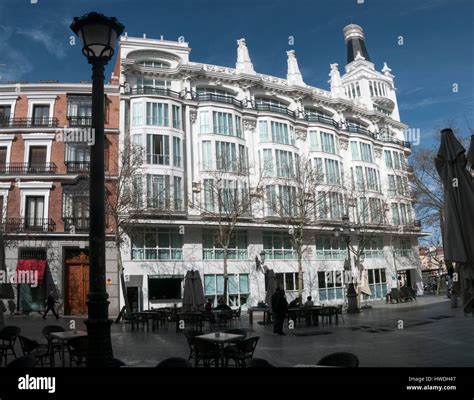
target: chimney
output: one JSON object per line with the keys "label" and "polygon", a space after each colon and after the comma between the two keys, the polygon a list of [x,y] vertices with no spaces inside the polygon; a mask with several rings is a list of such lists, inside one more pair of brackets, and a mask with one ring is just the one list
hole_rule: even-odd
{"label": "chimney", "polygon": [[371,61],[364,42],[364,36],[363,29],[359,25],[351,24],[346,26],[343,30],[344,34],[344,38],[347,46],[347,64],[348,64],[355,60],[357,56],[357,53],[360,53],[359,60],[361,55],[366,61]]}

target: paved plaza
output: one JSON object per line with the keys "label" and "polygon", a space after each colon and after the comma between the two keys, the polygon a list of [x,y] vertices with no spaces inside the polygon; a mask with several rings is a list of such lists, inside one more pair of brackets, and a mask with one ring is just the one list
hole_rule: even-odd
{"label": "paved plaza", "polygon": [[[247,316],[242,317],[242,328],[248,331],[249,336],[261,336],[254,357],[265,358],[276,366],[287,367],[299,364],[314,364],[323,356],[333,352],[347,351],[355,354],[360,358],[360,367],[474,367],[474,318],[470,316],[466,317],[461,308],[451,308],[449,300],[442,297],[426,296],[419,299],[415,302],[398,304],[372,303],[372,309],[365,309],[359,314],[343,314],[344,321],[340,320],[338,325],[321,324],[317,327],[295,329],[287,332],[288,336],[280,336],[272,334],[272,326],[259,324],[260,315],[254,316],[254,324],[250,328]],[[152,367],[162,360],[171,356],[188,357],[188,347],[184,334],[175,332],[171,324],[169,329],[152,332],[141,329],[134,332],[124,324],[113,324],[112,329],[112,336],[114,355],[130,366]],[[51,316],[46,321],[36,316],[5,316],[5,323],[21,327],[23,335],[42,340],[41,330],[45,325],[58,323],[68,329],[71,319],[63,316],[58,322]],[[76,319],[76,329],[84,329],[83,319]],[[403,321],[403,329],[399,329],[400,321]]]}

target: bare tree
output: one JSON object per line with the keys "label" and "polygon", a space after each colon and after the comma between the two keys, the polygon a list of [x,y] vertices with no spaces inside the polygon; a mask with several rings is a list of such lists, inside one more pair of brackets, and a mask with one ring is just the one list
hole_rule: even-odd
{"label": "bare tree", "polygon": [[355,265],[358,271],[357,279],[358,285],[358,303],[361,304],[362,297],[361,286],[365,269],[363,263],[363,259],[374,247],[377,251],[382,243],[377,243],[376,240],[382,230],[386,230],[390,224],[387,218],[386,214],[388,210],[387,205],[383,200],[381,194],[382,193],[381,182],[378,175],[375,170],[371,171],[358,170],[354,168],[350,177],[346,180],[351,183],[346,184],[346,215],[351,215],[354,222],[354,229],[357,236],[357,247],[349,242],[349,251],[353,254]]}
{"label": "bare tree", "polygon": [[127,313],[131,311],[126,291],[122,252],[122,248],[127,237],[131,237],[133,233],[133,222],[144,215],[142,176],[141,170],[143,163],[143,147],[126,141],[116,163],[117,176],[112,182],[110,193],[106,197],[108,218],[114,234],[114,241],[117,251],[117,259],[123,296]]}
{"label": "bare tree", "polygon": [[251,219],[253,206],[261,196],[261,179],[257,178],[255,182],[250,181],[250,168],[248,164],[246,152],[233,157],[224,153],[216,155],[216,166],[203,166],[203,179],[197,190],[200,194],[195,202],[191,202],[190,206],[200,212],[202,218],[216,223],[217,227],[213,233],[214,242],[222,249],[223,261],[223,276],[224,280],[223,297],[227,302],[228,286],[228,263],[231,246],[236,237],[236,231],[239,223],[247,219]]}
{"label": "bare tree", "polygon": [[[321,167],[312,164],[310,159],[302,157],[295,160],[290,159],[286,162],[281,161],[277,169],[277,177],[272,179],[266,187],[266,201],[269,212],[277,217],[280,223],[288,229],[288,234],[297,257],[298,267],[298,299],[302,302],[303,286],[303,259],[314,239],[315,228],[317,227],[318,214],[326,214],[327,210],[326,199],[321,194],[323,190],[327,190],[332,185],[326,181]],[[341,176],[334,178],[339,181],[333,183],[339,184]]]}

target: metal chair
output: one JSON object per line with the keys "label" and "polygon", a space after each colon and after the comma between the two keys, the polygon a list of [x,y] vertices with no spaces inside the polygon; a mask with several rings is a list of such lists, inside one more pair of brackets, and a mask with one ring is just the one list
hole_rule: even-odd
{"label": "metal chair", "polygon": [[192,364],[187,360],[183,358],[177,357],[172,357],[162,361],[156,365],[156,368],[192,368]]}
{"label": "metal chair", "polygon": [[73,363],[78,367],[84,364],[86,360],[87,356],[88,344],[88,336],[81,336],[79,337],[75,337],[71,339],[67,342],[67,346],[69,350],[70,362],[70,367],[72,367]]}
{"label": "metal chair", "polygon": [[218,315],[217,313],[217,318],[218,326],[220,327],[230,325],[228,326],[232,325],[233,315],[233,314],[232,310],[222,310]]}
{"label": "metal chair", "polygon": [[336,307],[336,322],[337,320],[337,316],[340,315],[343,323],[344,323],[343,310],[343,305],[341,304]]}
{"label": "metal chair", "polygon": [[233,310],[232,313],[232,315],[233,319],[238,320],[240,324],[240,326],[242,326],[241,313],[241,308],[240,306],[237,310]]}
{"label": "metal chair", "polygon": [[199,330],[194,330],[190,329],[189,330],[185,330],[185,332],[184,333],[187,340],[190,351],[190,353],[188,359],[189,360],[194,357],[195,352],[192,339],[197,336],[201,335],[201,332],[197,331]]}
{"label": "metal chair", "polygon": [[50,348],[53,352],[54,354],[58,353],[59,355],[60,360],[62,356],[62,343],[58,340],[51,337],[51,333],[61,332],[65,332],[66,330],[62,326],[56,325],[46,325],[42,330],[42,334],[46,339]]}
{"label": "metal chair", "polygon": [[17,338],[21,332],[21,328],[14,326],[5,326],[0,332],[0,339],[2,342],[0,345],[0,366],[4,358],[5,360],[5,365],[7,364],[9,351],[15,358],[17,358],[15,350],[15,346]]}
{"label": "metal chair", "polygon": [[55,367],[54,357],[54,353],[48,344],[41,344],[34,340],[23,336],[19,336],[20,343],[22,350],[24,356],[29,356],[33,357],[39,361],[42,367],[44,366],[45,360],[49,360],[49,364],[51,367]]}
{"label": "metal chair", "polygon": [[214,344],[205,340],[195,337],[191,340],[195,351],[194,357],[195,363],[195,367],[198,367],[201,361],[204,367],[210,367],[213,363],[216,367],[218,364],[219,352]]}
{"label": "metal chair", "polygon": [[259,337],[257,336],[241,341],[234,345],[228,347],[224,350],[225,364],[227,367],[230,360],[234,361],[236,367],[246,367],[248,361],[252,359]]}
{"label": "metal chair", "polygon": [[333,353],[326,356],[320,359],[317,365],[338,367],[357,368],[359,365],[359,361],[358,357],[351,353],[345,352],[336,352],[338,353]]}

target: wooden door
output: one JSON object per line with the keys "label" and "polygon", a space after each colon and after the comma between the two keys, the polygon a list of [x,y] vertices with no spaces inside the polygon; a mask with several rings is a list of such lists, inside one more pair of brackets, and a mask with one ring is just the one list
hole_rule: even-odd
{"label": "wooden door", "polygon": [[70,315],[83,315],[87,314],[87,306],[86,302],[89,289],[89,261],[87,256],[83,252],[79,256],[66,260],[66,295],[67,293],[65,312]]}

